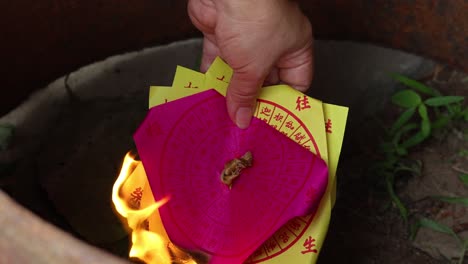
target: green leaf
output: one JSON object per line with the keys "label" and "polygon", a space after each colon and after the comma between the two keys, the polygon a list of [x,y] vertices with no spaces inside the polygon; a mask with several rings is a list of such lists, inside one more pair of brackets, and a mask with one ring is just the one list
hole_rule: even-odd
{"label": "green leaf", "polygon": [[421,165],[417,163],[411,166],[402,165],[401,163],[394,169],[394,173],[396,174],[400,172],[408,172],[412,174],[417,176],[421,174]]}
{"label": "green leaf", "polygon": [[450,121],[451,120],[450,116],[442,115],[440,115],[432,124],[432,128],[437,129],[447,126],[447,125]]}
{"label": "green leaf", "polygon": [[409,148],[417,145],[424,141],[427,137],[420,131],[409,138],[400,145],[405,148]]}
{"label": "green leaf", "polygon": [[14,134],[14,126],[9,124],[0,124],[0,150],[6,150],[8,147]]}
{"label": "green leaf", "polygon": [[398,92],[392,96],[392,102],[397,105],[401,107],[407,108],[414,107],[418,106],[422,101],[421,97],[415,92],[411,90],[404,90]]}
{"label": "green leaf", "polygon": [[427,110],[427,108],[424,104],[420,104],[418,107],[418,111],[421,118],[422,119],[421,124],[421,133],[426,137],[428,137],[430,135],[431,131],[431,125]]}
{"label": "green leaf", "polygon": [[431,106],[436,107],[441,106],[445,106],[453,103],[457,103],[463,101],[464,99],[464,97],[460,96],[440,96],[436,97],[430,98],[424,101],[425,104]]}
{"label": "green leaf", "polygon": [[427,113],[427,108],[424,104],[420,104],[418,107],[418,111],[420,116],[423,120],[429,120],[428,111]]}
{"label": "green leaf", "polygon": [[459,204],[463,205],[468,206],[468,198],[462,197],[452,197],[436,196],[434,198],[439,200],[445,202],[453,204]]}
{"label": "green leaf", "polygon": [[397,147],[396,150],[398,155],[403,156],[407,155],[408,153],[406,149],[401,147]]}
{"label": "green leaf", "polygon": [[459,179],[463,182],[465,186],[468,186],[468,174],[464,173],[464,174],[459,175]]}
{"label": "green leaf", "polygon": [[462,112],[462,107],[461,103],[456,103],[451,105],[450,106],[450,107],[453,112],[453,114],[456,114]]}
{"label": "green leaf", "polygon": [[391,77],[396,80],[405,85],[421,93],[433,96],[438,96],[439,92],[433,88],[429,87],[422,83],[399,74],[393,73],[395,74],[391,74]]}
{"label": "green leaf", "polygon": [[421,132],[424,137],[428,137],[430,135],[431,131],[431,124],[429,120],[427,119],[423,119],[421,122]]}
{"label": "green leaf", "polygon": [[400,116],[395,122],[391,128],[390,131],[391,135],[392,134],[408,122],[414,114],[416,109],[415,107],[411,107],[404,111]]}
{"label": "green leaf", "polygon": [[465,121],[468,121],[468,107],[464,109],[460,114]]}
{"label": "green leaf", "polygon": [[421,218],[419,221],[420,226],[423,227],[428,228],[434,231],[447,234],[452,236],[457,239],[458,242],[460,242],[460,239],[453,230],[449,227],[443,224],[427,218]]}
{"label": "green leaf", "polygon": [[419,128],[419,125],[415,123],[410,123],[405,125],[396,132],[392,140],[393,144],[398,145],[399,142],[403,134],[404,134],[412,130]]}
{"label": "green leaf", "polygon": [[419,221],[418,221],[414,223],[410,226],[410,240],[414,241],[419,230],[421,226],[419,223]]}
{"label": "green leaf", "polygon": [[401,201],[394,191],[393,184],[394,179],[392,174],[387,174],[386,177],[386,184],[387,190],[393,202],[397,207],[399,211],[401,216],[406,224],[408,219],[408,212],[406,208]]}

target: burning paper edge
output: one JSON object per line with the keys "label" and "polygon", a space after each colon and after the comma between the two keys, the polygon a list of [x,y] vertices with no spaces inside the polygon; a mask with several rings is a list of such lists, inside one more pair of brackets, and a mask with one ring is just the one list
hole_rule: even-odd
{"label": "burning paper edge", "polygon": [[[135,197],[133,196],[125,197],[123,189],[127,186],[127,189],[134,189],[138,186],[142,186],[149,188],[145,173],[138,173],[140,168],[144,171],[141,161],[134,160],[130,153],[127,153],[124,159],[121,170],[118,177],[113,186],[112,195],[112,201],[118,214],[125,218],[131,235],[132,244],[129,254],[129,258],[137,258],[147,263],[169,264],[174,263],[174,259],[178,259],[183,263],[197,263],[192,259],[190,255],[172,245],[166,237],[153,231],[148,231],[148,219],[162,206],[170,199],[166,197],[161,200],[156,202],[152,201],[147,207],[140,208],[141,195],[139,196],[138,205],[134,205]],[[140,189],[142,193],[145,189]],[[151,190],[148,190],[151,196]],[[132,181],[127,181],[132,178]]]}

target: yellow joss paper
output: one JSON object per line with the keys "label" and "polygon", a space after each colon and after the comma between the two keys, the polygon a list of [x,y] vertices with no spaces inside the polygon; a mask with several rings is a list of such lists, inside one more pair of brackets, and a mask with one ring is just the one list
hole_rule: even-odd
{"label": "yellow joss paper", "polygon": [[[292,220],[279,230],[256,251],[246,263],[315,263],[324,241],[327,232],[336,193],[336,180],[335,176],[343,140],[348,111],[348,107],[327,104],[306,95],[286,85],[276,85],[263,88],[260,93],[254,115],[321,158],[328,164],[329,172],[328,186],[315,215],[300,217]],[[233,73],[232,69],[220,58],[216,58],[212,65],[205,74],[181,67],[177,67],[172,87],[153,86],[150,88],[149,107],[151,107],[211,89],[217,90],[220,94],[225,95]],[[161,229],[161,223],[153,225]]]}

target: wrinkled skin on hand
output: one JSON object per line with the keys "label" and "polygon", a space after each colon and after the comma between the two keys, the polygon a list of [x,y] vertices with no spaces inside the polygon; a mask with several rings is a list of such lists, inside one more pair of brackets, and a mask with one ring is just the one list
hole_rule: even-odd
{"label": "wrinkled skin on hand", "polygon": [[303,14],[295,2],[288,0],[188,0],[188,13],[194,25],[204,34],[203,51],[201,70],[205,72],[216,56],[220,56],[233,68],[234,72],[227,94],[227,110],[232,120],[241,128],[248,128],[255,106],[256,99],[262,85],[285,83],[301,91],[306,91],[312,82],[313,60],[312,49],[313,45],[312,28],[310,22]]}

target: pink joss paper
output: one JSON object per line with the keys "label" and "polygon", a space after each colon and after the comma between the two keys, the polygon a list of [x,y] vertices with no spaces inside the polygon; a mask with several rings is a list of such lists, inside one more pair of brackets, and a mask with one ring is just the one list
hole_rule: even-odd
{"label": "pink joss paper", "polygon": [[[156,201],[168,196],[170,201],[159,209],[164,226],[172,242],[183,248],[204,252],[211,257],[210,263],[242,263],[265,241],[284,224],[292,218],[309,214],[315,211],[327,186],[328,173],[326,164],[312,153],[257,118],[253,119],[250,127],[244,130],[237,128],[228,117],[225,98],[214,90],[210,90],[168,103],[153,107],[135,134],[134,139]],[[243,155],[249,151],[253,154],[252,166],[244,169],[230,188],[220,181],[220,177],[226,163]],[[311,191],[316,195],[311,199],[310,195]]]}

